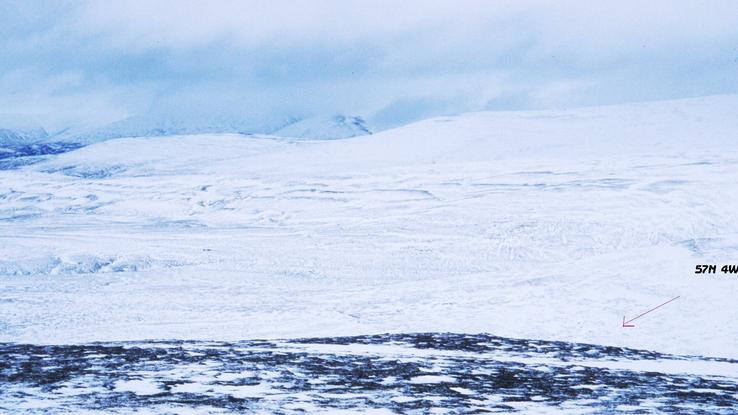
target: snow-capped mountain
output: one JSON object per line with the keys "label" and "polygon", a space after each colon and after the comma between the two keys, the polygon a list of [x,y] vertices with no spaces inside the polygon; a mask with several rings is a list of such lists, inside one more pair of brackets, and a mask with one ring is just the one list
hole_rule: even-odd
{"label": "snow-capped mountain", "polygon": [[358,116],[350,116],[338,115],[330,117],[316,117],[304,119],[293,123],[271,133],[273,135],[293,138],[316,139],[340,139],[372,134],[372,132],[367,126],[363,118]]}
{"label": "snow-capped mountain", "polygon": [[49,136],[43,128],[29,130],[4,128],[0,128],[0,146],[5,147],[13,147],[30,144],[44,139]]}
{"label": "snow-capped mountain", "polygon": [[372,134],[361,117],[353,116],[316,117],[299,120],[289,117],[270,120],[257,120],[247,117],[239,117],[235,115],[176,115],[146,114],[126,118],[101,127],[95,128],[76,134],[67,134],[63,137],[64,141],[77,142],[86,144],[124,137],[154,137],[174,135],[187,135],[213,133],[264,134],[294,138],[317,139],[337,139]]}
{"label": "snow-capped mountain", "polygon": [[85,132],[68,137],[67,140],[85,143],[91,143],[126,137],[154,137],[172,135],[185,135],[209,133],[252,133],[257,132],[258,128],[252,121],[235,117],[215,116],[210,117],[198,116],[185,116],[150,114],[129,117],[104,126],[92,129]]}
{"label": "snow-capped mountain", "polygon": [[372,134],[361,117],[351,116],[316,117],[299,120],[291,117],[279,117],[269,120],[262,119],[258,121],[234,115],[218,114],[213,115],[159,114],[155,113],[129,117],[103,126],[88,127],[82,126],[73,126],[48,134],[43,128],[27,122],[23,122],[17,117],[0,118],[0,165],[0,169],[11,169],[39,162],[47,155],[58,154],[91,144],[120,138],[155,137],[179,135],[214,134],[234,133],[239,134],[266,134],[294,139],[311,139],[328,140]]}
{"label": "snow-capped mountain", "polygon": [[49,136],[45,129],[32,121],[28,120],[23,117],[9,114],[4,114],[0,116],[0,148],[14,148],[35,143],[47,139]]}

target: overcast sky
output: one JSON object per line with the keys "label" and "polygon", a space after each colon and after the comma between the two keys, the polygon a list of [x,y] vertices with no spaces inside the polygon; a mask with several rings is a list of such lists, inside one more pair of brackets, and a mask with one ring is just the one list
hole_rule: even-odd
{"label": "overcast sky", "polygon": [[183,1],[22,1],[0,0],[0,113],[31,114],[49,124],[96,123],[142,113],[192,112],[240,114],[258,120],[337,114],[359,114],[384,127],[431,116],[478,110],[558,108],[738,92],[738,2],[729,0],[569,1],[405,1]]}

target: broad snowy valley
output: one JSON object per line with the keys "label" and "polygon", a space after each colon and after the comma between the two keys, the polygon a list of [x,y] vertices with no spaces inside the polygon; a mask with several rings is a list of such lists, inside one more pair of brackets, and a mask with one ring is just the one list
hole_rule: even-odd
{"label": "broad snowy valley", "polygon": [[[111,139],[59,154],[7,157],[0,173],[0,343],[0,380],[13,386],[0,391],[0,409],[44,412],[65,407],[79,411],[181,413],[186,408],[203,412],[365,410],[426,413],[433,408],[453,413],[524,411],[574,413],[637,413],[645,405],[657,413],[734,413],[738,408],[738,274],[694,275],[696,264],[735,264],[738,258],[738,96],[714,97],[554,111],[484,112],[429,119],[373,135],[328,141],[260,135],[213,134]],[[331,389],[325,385],[342,378],[370,377],[379,384]],[[621,322],[678,295],[680,299],[624,328]],[[120,359],[130,366],[126,372],[98,374],[93,369]],[[645,372],[661,372],[675,387],[649,384]],[[406,373],[382,365],[389,360],[407,362]],[[235,373],[234,361],[242,361],[250,375]],[[12,359],[30,343],[29,359]],[[552,386],[533,386],[544,373]],[[472,372],[491,381],[468,381]]]}

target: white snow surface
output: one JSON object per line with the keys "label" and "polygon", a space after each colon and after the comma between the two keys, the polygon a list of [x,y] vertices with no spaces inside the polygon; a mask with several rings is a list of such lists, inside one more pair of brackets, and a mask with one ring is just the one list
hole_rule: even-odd
{"label": "white snow surface", "polygon": [[[502,336],[617,345],[672,353],[738,357],[738,275],[694,276],[695,264],[737,264],[738,252],[738,96],[721,96],[677,101],[555,111],[476,113],[428,120],[370,136],[331,141],[297,141],[224,134],[118,139],[95,144],[19,170],[0,171],[0,341],[46,343],[156,339],[248,339],[427,331],[486,332]],[[636,328],[622,329],[623,316],[632,317],[677,295],[681,298],[634,322]]]}

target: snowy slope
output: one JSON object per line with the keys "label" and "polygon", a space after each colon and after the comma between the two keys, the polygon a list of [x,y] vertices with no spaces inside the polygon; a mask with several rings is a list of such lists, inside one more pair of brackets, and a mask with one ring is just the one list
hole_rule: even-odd
{"label": "snowy slope", "polygon": [[278,119],[266,121],[256,121],[248,117],[218,114],[212,115],[181,115],[146,114],[129,117],[100,127],[92,128],[80,132],[64,134],[53,139],[88,144],[112,139],[130,137],[155,137],[175,135],[187,135],[211,133],[238,133],[242,134],[267,133],[277,136],[306,139],[337,139],[372,134],[361,117],[352,116],[314,117],[300,120],[286,119]]}
{"label": "snowy slope", "polygon": [[339,115],[331,117],[314,117],[296,121],[292,119],[278,119],[267,121],[256,121],[252,118],[229,115],[221,115],[205,116],[201,114],[185,116],[179,115],[146,114],[129,117],[104,126],[73,134],[67,134],[62,138],[66,141],[92,143],[126,137],[157,137],[175,135],[187,135],[211,133],[219,134],[226,133],[252,134],[257,133],[268,133],[275,136],[310,139],[333,139],[353,137],[361,135],[371,134],[361,117]]}
{"label": "snowy slope", "polygon": [[[693,276],[695,263],[735,263],[738,253],[738,144],[738,98],[729,96],[657,103],[543,112],[480,113],[433,119],[370,136],[334,141],[301,141],[223,134],[118,139],[95,144],[16,171],[0,171],[0,341],[63,342],[157,338],[238,339],[426,331],[478,333],[625,346],[675,353],[738,357],[737,276]],[[633,316],[679,294],[681,298],[624,330],[620,325],[624,315]]]}
{"label": "snowy slope", "polygon": [[316,139],[337,139],[354,137],[364,135],[368,135],[372,133],[366,125],[365,121],[361,117],[337,115],[332,117],[314,117],[298,121],[271,133],[276,136],[295,138]]}
{"label": "snowy slope", "polygon": [[63,140],[88,144],[112,139],[128,137],[154,137],[174,135],[186,135],[210,133],[231,133],[248,134],[260,132],[270,132],[289,123],[290,119],[280,119],[256,121],[253,117],[241,116],[237,114],[209,114],[205,113],[191,114],[166,114],[153,113],[133,116],[96,128],[91,128],[83,132],[65,135]]}

